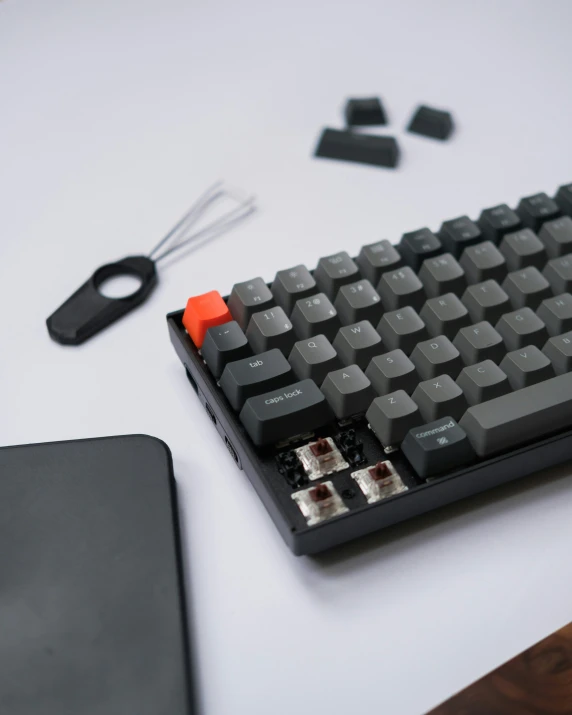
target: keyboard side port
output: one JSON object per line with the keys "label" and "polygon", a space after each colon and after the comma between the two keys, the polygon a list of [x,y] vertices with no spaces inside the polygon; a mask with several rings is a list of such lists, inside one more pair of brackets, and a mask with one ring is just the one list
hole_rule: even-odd
{"label": "keyboard side port", "polygon": [[227,448],[229,452],[238,466],[241,468],[240,460],[237,453],[229,439],[225,434],[224,439],[224,441]]}
{"label": "keyboard side port", "polygon": [[214,413],[214,412],[208,403],[209,402],[205,402],[204,405],[205,409],[209,416],[209,417],[214,425],[218,424],[217,423],[217,419]]}

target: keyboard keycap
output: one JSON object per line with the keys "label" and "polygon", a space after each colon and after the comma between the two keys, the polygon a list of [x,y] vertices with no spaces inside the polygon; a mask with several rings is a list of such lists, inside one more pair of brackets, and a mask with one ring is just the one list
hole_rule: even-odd
{"label": "keyboard keycap", "polygon": [[441,375],[420,383],[412,395],[412,399],[418,406],[424,420],[428,422],[449,416],[458,421],[468,407],[467,401],[462,390],[449,375]]}
{"label": "keyboard keycap", "polygon": [[550,360],[557,375],[572,371],[572,332],[566,333],[549,339],[543,347],[543,352]]}
{"label": "keyboard keycap", "polygon": [[290,315],[297,300],[311,296],[317,292],[316,283],[306,266],[300,264],[289,269],[278,271],[272,284],[271,291],[277,304],[282,307],[287,314]]}
{"label": "keyboard keycap", "polygon": [[327,374],[332,371],[342,367],[341,361],[329,340],[323,335],[317,335],[312,338],[296,342],[288,359],[298,380],[312,379],[317,385],[321,385]]}
{"label": "keyboard keycap", "polygon": [[426,302],[421,311],[420,316],[425,323],[429,331],[430,335],[445,335],[452,340],[460,329],[471,324],[471,320],[467,309],[462,303],[457,296],[452,293],[448,293],[439,297],[430,299]]}
{"label": "keyboard keycap", "polygon": [[537,315],[545,324],[550,336],[556,336],[572,330],[572,296],[568,293],[564,293],[560,295],[546,299],[542,302],[537,311]]}
{"label": "keyboard keycap", "polygon": [[391,136],[381,136],[374,134],[367,134],[354,131],[347,131],[325,128],[322,133],[314,156],[338,160],[394,168],[399,162],[399,146],[395,138]]}
{"label": "keyboard keycap", "polygon": [[500,244],[499,249],[506,259],[507,267],[509,271],[515,271],[528,266],[534,266],[540,270],[543,268],[547,260],[547,255],[544,245],[531,229],[526,228],[519,231],[505,235]]}
{"label": "keyboard keycap", "polygon": [[341,326],[337,312],[332,304],[325,294],[321,293],[308,298],[302,299],[296,302],[291,318],[296,334],[301,338],[308,339],[323,334],[330,340],[333,340],[338,331]]}
{"label": "keyboard keycap", "polygon": [[496,363],[490,360],[486,360],[469,366],[463,369],[457,379],[457,384],[462,390],[470,406],[498,397],[511,391],[511,387],[507,376]]}
{"label": "keyboard keycap", "polygon": [[415,366],[402,350],[398,349],[383,354],[373,358],[365,372],[376,393],[382,396],[398,390],[402,390],[409,394],[413,392],[419,381]]}
{"label": "keyboard keycap", "polygon": [[521,228],[521,221],[518,215],[505,204],[502,204],[495,207],[483,210],[477,222],[485,240],[498,244],[505,234],[516,231]]}
{"label": "keyboard keycap", "polygon": [[371,382],[357,365],[349,365],[339,370],[329,373],[323,383],[321,389],[334,413],[339,420],[365,412],[369,407],[375,397],[374,391]]}
{"label": "keyboard keycap", "polygon": [[228,302],[228,308],[234,320],[238,323],[242,330],[246,330],[251,317],[254,313],[266,310],[275,306],[275,302],[274,297],[262,278],[258,277],[247,281],[235,284],[232,289]]}
{"label": "keyboard keycap", "polygon": [[381,338],[379,334],[373,327],[369,321],[362,321],[353,325],[342,327],[335,338],[333,345],[343,364],[348,365],[357,364],[361,369],[365,370],[372,358],[383,353],[385,349]]}
{"label": "keyboard keycap", "polygon": [[462,294],[466,287],[465,273],[455,258],[449,253],[444,253],[434,258],[426,259],[422,265],[419,274],[419,278],[424,286],[427,296],[434,297],[449,293]]}
{"label": "keyboard keycap", "polygon": [[260,353],[276,348],[282,351],[284,355],[288,356],[296,340],[292,324],[281,307],[276,307],[266,311],[253,314],[246,331],[246,336],[255,353]]}
{"label": "keyboard keycap", "polygon": [[561,375],[469,408],[460,421],[460,426],[465,430],[474,449],[480,457],[486,457],[536,441],[550,434],[569,427],[572,422],[572,372]]}
{"label": "keyboard keycap", "polygon": [[506,353],[502,337],[489,322],[483,321],[474,325],[467,327],[461,329],[453,342],[454,346],[458,349],[465,365],[472,365],[487,360],[498,363]]}
{"label": "keyboard keycap", "polygon": [[240,410],[247,399],[269,390],[280,388],[292,382],[293,374],[290,365],[282,353],[277,348],[265,353],[228,363],[224,369],[220,379],[220,387],[230,403],[235,410]]}
{"label": "keyboard keycap", "polygon": [[412,307],[416,310],[420,310],[426,298],[425,292],[422,284],[418,277],[408,265],[397,270],[385,273],[382,276],[377,287],[377,291],[381,297],[385,310],[395,310],[408,306]]}
{"label": "keyboard keycap", "polygon": [[379,295],[367,279],[363,279],[342,287],[338,293],[334,305],[337,311],[342,324],[346,325],[363,320],[367,320],[376,325],[383,313],[383,306]]}
{"label": "keyboard keycap", "polygon": [[401,389],[390,394],[375,398],[366,413],[366,418],[372,430],[384,447],[392,446],[401,443],[408,431],[423,423],[418,406],[406,392]]}
{"label": "keyboard keycap", "polygon": [[419,342],[411,354],[411,360],[414,364],[420,377],[424,380],[428,380],[440,375],[446,374],[456,379],[463,366],[462,360],[459,352],[456,348],[446,336],[441,335],[425,341]]}
{"label": "keyboard keycap", "polygon": [[496,246],[490,241],[484,241],[484,242],[467,247],[461,257],[460,264],[465,272],[468,283],[480,283],[487,280],[494,280],[501,283],[507,273],[507,268],[505,259]]}
{"label": "keyboard keycap", "polygon": [[252,349],[243,332],[234,320],[219,326],[208,328],[201,350],[202,356],[214,377],[219,378],[227,363],[245,358],[252,355]]}
{"label": "keyboard keycap", "polygon": [[403,265],[403,261],[397,250],[389,241],[385,239],[362,247],[356,261],[362,275],[374,285],[377,285],[383,273],[388,271],[397,269]]}
{"label": "keyboard keycap", "polygon": [[544,245],[546,249],[547,254],[550,259],[562,256],[572,252],[572,217],[568,215],[544,223],[539,233],[539,238]]}
{"label": "keyboard keycap", "polygon": [[360,277],[358,267],[345,250],[337,253],[320,259],[314,273],[314,277],[320,291],[324,293],[333,301],[339,290],[343,285],[357,281]]}
{"label": "keyboard keycap", "polygon": [[534,345],[529,345],[521,349],[507,353],[500,365],[501,370],[507,375],[511,386],[513,390],[518,390],[533,384],[549,379],[555,375],[554,369],[549,358]]}
{"label": "keyboard keycap", "polygon": [[572,184],[567,184],[569,185],[564,185],[559,188],[555,197],[555,200],[563,214],[570,216],[572,216]]}
{"label": "keyboard keycap", "polygon": [[487,321],[494,325],[504,313],[510,311],[512,308],[509,297],[497,282],[493,280],[488,280],[468,287],[462,297],[462,301],[467,308],[470,316],[473,322]]}
{"label": "keyboard keycap", "polygon": [[207,331],[209,328],[229,322],[232,317],[223,299],[217,291],[211,291],[207,293],[189,298],[182,320],[183,325],[197,348],[201,348]]}
{"label": "keyboard keycap", "polygon": [[540,318],[529,308],[524,308],[503,315],[496,325],[495,328],[503,338],[507,351],[511,351],[519,349],[527,345],[535,345],[540,348],[542,347],[548,338],[548,333],[544,324]]}
{"label": "keyboard keycap", "polygon": [[517,212],[524,226],[531,228],[534,231],[538,231],[544,222],[555,218],[560,215],[560,210],[555,201],[548,197],[546,193],[542,192],[532,196],[526,197],[521,200],[517,208]]}
{"label": "keyboard keycap", "polygon": [[469,246],[483,241],[482,233],[477,225],[466,216],[462,216],[458,218],[446,221],[442,225],[438,235],[444,250],[450,253],[457,259],[461,256],[463,250]]}
{"label": "keyboard keycap", "polygon": [[441,243],[435,234],[431,232],[428,228],[424,228],[404,234],[399,244],[399,250],[404,260],[414,271],[418,271],[424,259],[433,257],[441,253],[443,249]]}
{"label": "keyboard keycap", "polygon": [[549,260],[543,271],[543,275],[548,281],[554,294],[558,294],[566,292],[572,292],[572,255],[566,255],[561,257]]}
{"label": "keyboard keycap", "polygon": [[447,416],[416,428],[409,431],[402,444],[402,451],[419,477],[423,479],[437,474],[441,474],[471,463],[477,458],[465,432],[452,417]]}
{"label": "keyboard keycap", "polygon": [[400,310],[386,312],[377,326],[377,331],[380,335],[386,347],[391,350],[400,349],[407,354],[411,353],[418,342],[429,337],[428,332],[424,323],[414,309],[410,307],[405,307]]}
{"label": "keyboard keycap", "polygon": [[502,287],[508,295],[512,305],[516,309],[526,307],[536,310],[542,301],[553,294],[548,280],[541,274],[537,268],[530,266],[529,267],[509,273],[503,283]]}
{"label": "keyboard keycap", "polygon": [[241,410],[239,418],[255,445],[260,446],[276,443],[293,437],[311,432],[324,426],[333,420],[333,414],[323,394],[312,380],[304,380],[248,399]]}

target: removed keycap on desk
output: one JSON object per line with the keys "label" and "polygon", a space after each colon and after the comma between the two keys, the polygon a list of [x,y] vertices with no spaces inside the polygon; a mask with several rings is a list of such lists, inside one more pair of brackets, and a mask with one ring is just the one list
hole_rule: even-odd
{"label": "removed keycap on desk", "polygon": [[395,137],[381,136],[324,128],[314,155],[319,157],[392,168],[397,166],[399,159],[399,148]]}

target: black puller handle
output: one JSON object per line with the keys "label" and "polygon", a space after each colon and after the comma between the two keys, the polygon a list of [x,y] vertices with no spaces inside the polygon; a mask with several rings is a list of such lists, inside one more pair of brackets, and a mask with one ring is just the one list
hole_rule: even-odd
{"label": "black puller handle", "polygon": [[[69,345],[79,345],[123,316],[145,301],[151,293],[157,282],[157,274],[154,261],[144,256],[130,256],[114,263],[103,265],[69,298],[46,320],[50,337],[59,343]],[[137,291],[126,297],[114,299],[106,297],[99,292],[99,288],[104,281],[117,275],[128,275],[138,277],[143,282]]]}

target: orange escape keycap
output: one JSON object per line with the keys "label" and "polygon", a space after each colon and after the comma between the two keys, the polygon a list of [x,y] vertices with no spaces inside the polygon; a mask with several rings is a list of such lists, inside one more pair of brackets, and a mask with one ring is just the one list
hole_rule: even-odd
{"label": "orange escape keycap", "polygon": [[182,320],[184,326],[197,348],[201,347],[205,337],[206,331],[211,327],[223,324],[232,320],[232,317],[228,309],[226,304],[218,291],[213,290],[204,294],[189,298]]}

